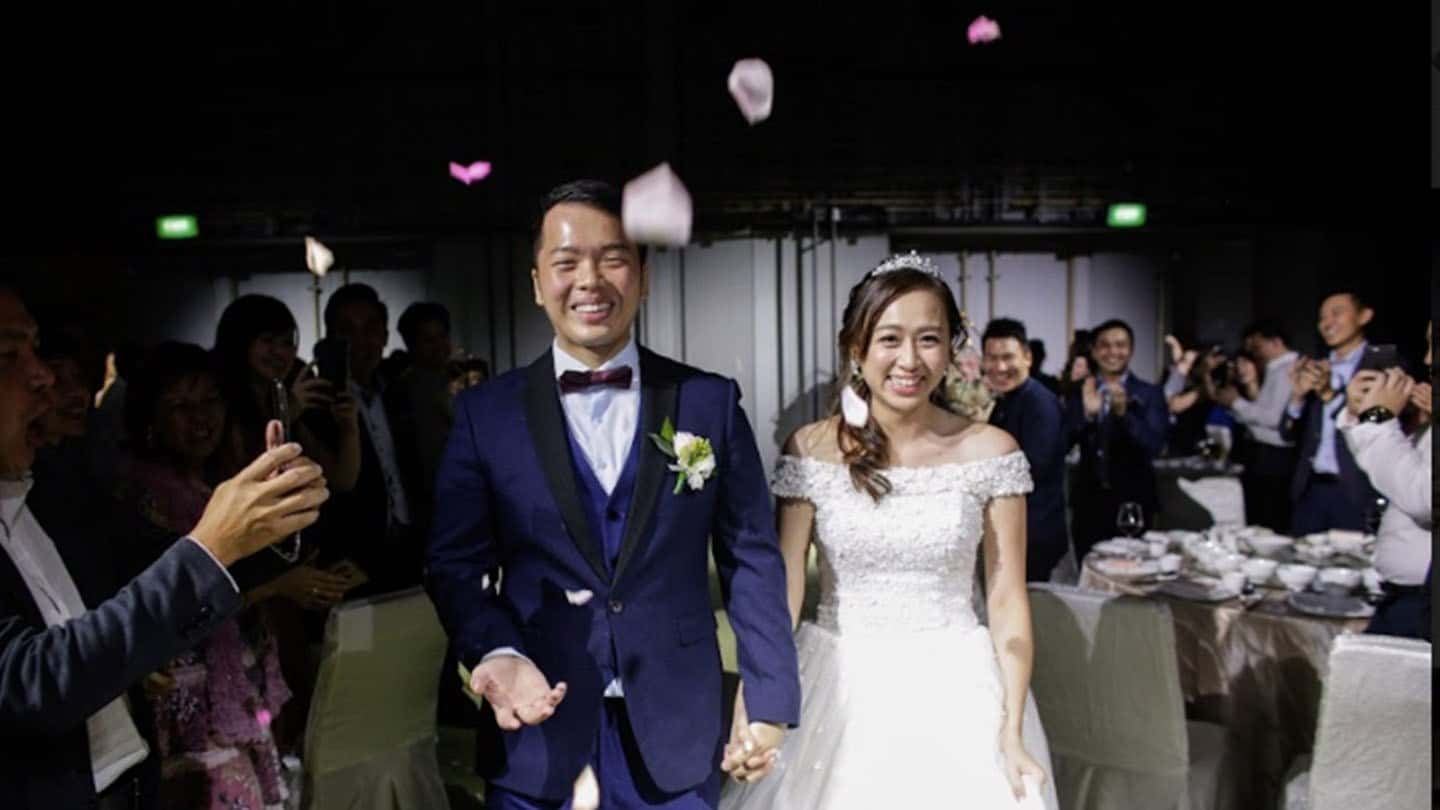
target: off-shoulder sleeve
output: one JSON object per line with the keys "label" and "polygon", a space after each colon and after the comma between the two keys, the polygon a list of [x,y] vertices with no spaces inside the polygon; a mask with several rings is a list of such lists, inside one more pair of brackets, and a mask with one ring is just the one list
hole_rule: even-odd
{"label": "off-shoulder sleeve", "polygon": [[783,454],[778,460],[771,478],[771,489],[773,496],[781,498],[810,499],[810,488],[809,467],[804,458]]}
{"label": "off-shoulder sleeve", "polygon": [[1034,485],[1027,458],[1022,451],[1017,450],[985,461],[977,466],[977,470],[981,472],[979,488],[986,501],[992,498],[1028,494],[1033,491]]}

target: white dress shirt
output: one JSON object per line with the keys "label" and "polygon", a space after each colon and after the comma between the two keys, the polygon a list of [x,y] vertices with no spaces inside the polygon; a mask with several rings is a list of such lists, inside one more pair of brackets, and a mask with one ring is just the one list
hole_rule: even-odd
{"label": "white dress shirt", "polygon": [[387,493],[387,528],[396,525],[410,525],[411,521],[405,492],[401,480],[395,446],[381,393],[364,388],[352,379],[349,390],[356,400],[361,422],[368,434],[378,459]]}
{"label": "white dress shirt", "polygon": [[1293,351],[1288,351],[1266,363],[1264,377],[1255,400],[1238,397],[1230,407],[1236,419],[1246,426],[1255,440],[1266,445],[1278,447],[1292,447],[1294,442],[1287,442],[1282,438],[1279,430],[1292,389],[1289,378],[1290,371],[1299,356]]}
{"label": "white dress shirt", "polygon": [[[620,476],[631,449],[638,420],[640,404],[640,374],[638,349],[633,336],[621,352],[593,371],[606,371],[626,366],[632,369],[630,385],[625,390],[603,385],[560,396],[561,403],[571,435],[607,494],[612,492]],[[592,371],[586,365],[564,351],[556,340],[553,349],[556,380],[567,371]]]}
{"label": "white dress shirt", "polygon": [[[640,368],[638,348],[633,336],[621,352],[595,369],[590,368],[563,350],[557,339],[552,348],[556,380],[567,371],[606,371],[626,366],[632,369],[630,385],[625,390],[603,385],[560,395],[561,403],[570,433],[606,493],[613,492],[631,450],[639,415],[640,401]],[[604,697],[624,698],[622,681],[618,676],[605,688]],[[482,661],[498,655],[522,656],[512,647],[500,647],[485,655]]]}
{"label": "white dress shirt", "polygon": [[1360,469],[1366,473],[1375,489],[1389,500],[1378,529],[1374,565],[1383,580],[1400,585],[1422,585],[1431,562],[1433,519],[1432,449],[1429,426],[1410,438],[1404,435],[1396,418],[1377,424],[1360,422],[1347,410],[1338,418],[1337,425]]}
{"label": "white dress shirt", "polygon": [[[55,626],[85,614],[86,607],[54,544],[26,506],[25,501],[34,480],[28,475],[21,481],[0,481],[0,527],[4,533],[0,545],[11,559],[30,592],[47,626]],[[123,695],[112,701],[87,719],[87,726],[94,784],[97,794],[109,786],[122,774],[147,756],[149,751],[133,722]]]}

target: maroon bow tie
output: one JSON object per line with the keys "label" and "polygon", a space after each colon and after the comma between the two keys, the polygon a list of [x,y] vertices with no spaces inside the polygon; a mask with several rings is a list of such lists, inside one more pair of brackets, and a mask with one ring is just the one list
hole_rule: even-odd
{"label": "maroon bow tie", "polygon": [[607,386],[619,389],[628,389],[632,379],[633,371],[628,365],[603,371],[565,371],[558,377],[561,394],[573,393],[599,386]]}

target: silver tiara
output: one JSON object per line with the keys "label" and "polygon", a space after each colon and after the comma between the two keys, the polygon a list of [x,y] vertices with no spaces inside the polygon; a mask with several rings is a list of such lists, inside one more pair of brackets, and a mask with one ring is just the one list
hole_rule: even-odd
{"label": "silver tiara", "polygon": [[913,250],[906,254],[896,254],[882,262],[872,270],[870,275],[875,276],[898,270],[909,269],[920,271],[937,278],[942,277],[938,266],[927,257],[921,256]]}

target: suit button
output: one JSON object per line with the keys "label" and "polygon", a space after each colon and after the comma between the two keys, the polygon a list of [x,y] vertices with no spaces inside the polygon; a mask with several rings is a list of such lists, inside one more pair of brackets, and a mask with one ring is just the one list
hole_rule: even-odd
{"label": "suit button", "polygon": [[609,603],[610,612],[614,614],[619,614],[623,613],[624,605],[620,600],[611,600]]}

